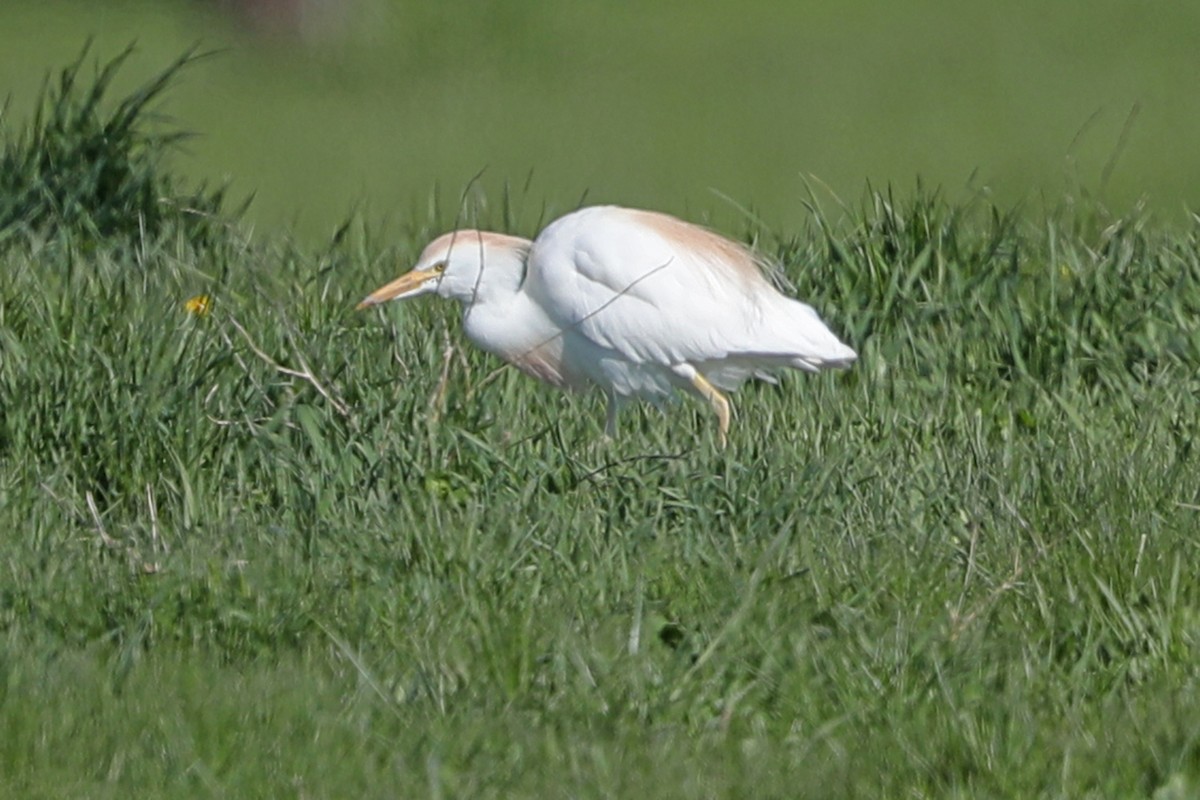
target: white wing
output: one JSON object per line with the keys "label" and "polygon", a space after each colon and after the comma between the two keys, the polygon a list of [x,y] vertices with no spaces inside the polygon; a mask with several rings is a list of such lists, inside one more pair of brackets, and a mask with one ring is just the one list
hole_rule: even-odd
{"label": "white wing", "polygon": [[663,214],[612,207],[590,207],[553,221],[533,242],[523,289],[561,326],[635,364],[670,368],[689,363],[721,388],[734,388],[751,375],[784,365],[812,370],[825,366],[846,366],[856,355],[830,332],[811,307],[781,295],[767,282],[748,250],[707,230]]}

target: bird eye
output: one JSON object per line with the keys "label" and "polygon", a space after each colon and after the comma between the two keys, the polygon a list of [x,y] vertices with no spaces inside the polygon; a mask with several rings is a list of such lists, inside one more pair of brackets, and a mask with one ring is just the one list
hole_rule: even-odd
{"label": "bird eye", "polygon": [[447,261],[440,261],[431,266],[431,271],[436,273],[440,273],[444,272],[447,266]]}

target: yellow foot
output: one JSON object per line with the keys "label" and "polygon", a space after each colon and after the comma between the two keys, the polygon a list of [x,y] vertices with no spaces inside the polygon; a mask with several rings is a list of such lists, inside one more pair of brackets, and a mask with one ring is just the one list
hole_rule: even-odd
{"label": "yellow foot", "polygon": [[699,394],[710,403],[718,418],[719,430],[719,442],[722,448],[727,445],[727,435],[729,430],[731,417],[731,405],[727,397],[697,371],[691,378],[691,382]]}

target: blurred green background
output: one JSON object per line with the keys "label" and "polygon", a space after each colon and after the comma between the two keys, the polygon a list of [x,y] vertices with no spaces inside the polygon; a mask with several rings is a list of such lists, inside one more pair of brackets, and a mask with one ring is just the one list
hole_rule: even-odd
{"label": "blurred green background", "polygon": [[559,213],[586,199],[661,208],[723,226],[740,214],[726,197],[756,210],[768,225],[785,225],[802,213],[806,180],[855,202],[868,182],[909,190],[919,179],[954,196],[986,190],[1003,205],[1058,203],[1063,197],[1090,193],[1117,212],[1143,199],[1167,219],[1200,205],[1200,3],[1139,0],[820,2],[698,0],[637,3],[590,0],[569,3],[367,0],[155,0],[5,0],[0,16],[0,90],[11,96],[5,125],[21,123],[47,73],[77,56],[87,36],[95,37],[92,58],[105,61],[134,39],[140,46],[117,88],[137,84],[193,43],[223,52],[189,72],[162,107],[183,127],[198,133],[174,165],[188,176],[230,184],[235,197],[256,196],[248,215],[260,229],[292,228],[301,239],[322,238],[355,208],[378,220],[422,218],[435,195],[451,213],[471,177],[483,170],[479,193],[494,202],[506,183],[536,212]]}

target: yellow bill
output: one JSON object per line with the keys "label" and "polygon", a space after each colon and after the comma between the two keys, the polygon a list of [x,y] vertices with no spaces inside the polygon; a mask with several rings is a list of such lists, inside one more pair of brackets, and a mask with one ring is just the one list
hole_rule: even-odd
{"label": "yellow bill", "polygon": [[399,299],[428,291],[431,287],[429,281],[441,276],[441,270],[434,269],[426,270],[415,269],[374,291],[355,307],[358,311],[390,300]]}

